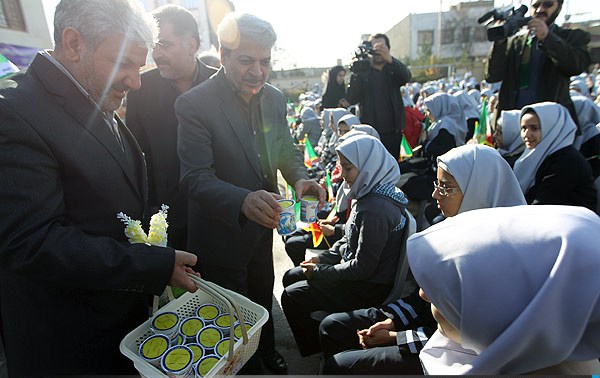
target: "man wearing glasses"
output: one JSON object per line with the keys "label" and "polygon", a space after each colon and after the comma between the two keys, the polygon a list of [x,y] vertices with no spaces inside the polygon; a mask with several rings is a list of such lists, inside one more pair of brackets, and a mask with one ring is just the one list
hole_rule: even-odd
{"label": "man wearing glasses", "polygon": [[569,87],[570,77],[586,71],[591,61],[587,46],[590,41],[590,34],[582,30],[560,28],[554,23],[563,6],[563,0],[552,0],[546,1],[532,0],[530,10],[531,19],[527,26],[529,33],[520,33],[507,39],[495,42],[488,57],[485,77],[488,82],[502,82],[496,109],[496,120],[501,110],[521,109],[525,105],[546,101],[558,102],[568,108],[573,118],[577,122],[575,110],[569,95]]}

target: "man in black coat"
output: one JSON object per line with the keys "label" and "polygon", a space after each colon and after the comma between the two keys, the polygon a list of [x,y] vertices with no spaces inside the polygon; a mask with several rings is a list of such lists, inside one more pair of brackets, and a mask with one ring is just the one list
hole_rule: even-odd
{"label": "man in black coat", "polygon": [[529,33],[522,33],[504,40],[496,41],[493,45],[489,55],[486,70],[486,81],[491,82],[502,82],[494,117],[497,120],[501,110],[521,109],[525,105],[547,101],[560,103],[568,109],[573,119],[577,122],[577,116],[569,94],[570,77],[586,71],[590,64],[591,60],[587,46],[590,41],[590,34],[582,30],[560,28],[554,23],[562,8],[563,0],[552,0],[546,1],[532,0],[530,12],[532,18],[528,25]]}
{"label": "man in black coat", "polygon": [[[181,162],[181,182],[189,200],[189,249],[198,255],[199,268],[204,278],[246,296],[271,312],[273,295],[274,273],[272,248],[273,230],[278,224],[281,207],[278,202],[277,169],[281,172],[286,181],[295,188],[298,197],[309,192],[319,195],[321,206],[325,198],[325,191],[315,181],[307,179],[307,172],[299,152],[294,146],[286,119],[287,110],[285,97],[279,90],[266,83],[270,71],[271,51],[277,37],[270,23],[251,15],[231,13],[222,20],[218,30],[222,67],[215,76],[177,98],[175,108],[179,123],[178,151]],[[257,354],[272,371],[282,374],[286,369],[286,363],[275,349],[272,315],[263,327]]]}
{"label": "man in black coat", "polygon": [[169,246],[180,249],[186,249],[187,241],[187,198],[179,186],[180,164],[177,154],[177,121],[174,108],[175,101],[180,94],[208,79],[217,70],[206,65],[195,57],[200,44],[200,40],[197,23],[192,14],[181,6],[170,4],[155,9],[153,15],[159,23],[159,40],[152,53],[158,68],[143,73],[141,90],[129,93],[127,100],[126,123],[140,144],[148,165],[149,187],[149,205],[153,212],[157,211],[163,203],[169,206]]}
{"label": "man in black coat", "polygon": [[151,294],[160,295],[168,284],[194,291],[194,285],[186,274],[196,262],[196,256],[186,252],[143,244],[129,244],[116,213],[123,212],[135,219],[144,220],[147,193],[144,158],[136,140],[114,112],[120,105],[127,91],[140,87],[139,68],[145,64],[148,46],[154,41],[156,25],[135,0],[62,0],[55,10],[55,50],[38,54],[27,70],[0,82],[0,231],[0,318],[9,376],[110,375],[134,373],[133,363],[119,353],[119,343],[127,333],[147,319]]}
{"label": "man in black coat", "polygon": [[389,38],[384,34],[375,34],[369,38],[372,45],[370,68],[365,72],[353,72],[345,98],[339,102],[347,108],[350,104],[359,103],[361,123],[371,125],[378,131],[382,143],[397,160],[399,157],[402,132],[406,124],[405,111],[400,91],[400,87],[410,81],[412,77],[410,70],[400,61],[391,55]]}

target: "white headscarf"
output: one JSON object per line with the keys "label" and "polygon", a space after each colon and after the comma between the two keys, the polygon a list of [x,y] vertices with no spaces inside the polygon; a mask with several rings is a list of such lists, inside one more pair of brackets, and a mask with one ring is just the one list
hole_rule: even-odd
{"label": "white headscarf", "polygon": [[472,89],[468,91],[468,94],[479,104],[481,104],[481,93],[479,90],[475,89]]}
{"label": "white headscarf", "polygon": [[458,213],[484,208],[526,205],[524,196],[520,189],[519,184],[510,166],[494,148],[477,144],[472,144],[454,148],[437,158],[437,164],[454,177],[463,193],[463,198]]}
{"label": "white headscarf", "polygon": [[515,162],[514,171],[524,194],[534,185],[536,172],[546,157],[559,150],[573,144],[575,133],[577,127],[572,119],[568,110],[563,106],[559,104],[550,102],[545,102],[537,104],[526,106],[522,109],[520,119],[529,110],[533,110],[539,119],[541,130],[541,140],[534,149],[530,149],[526,148],[520,158]]}
{"label": "white headscarf", "polygon": [[369,193],[377,184],[384,184],[395,185],[400,178],[400,170],[396,161],[379,140],[373,137],[365,135],[356,135],[339,144],[336,151],[342,155],[360,171],[348,194],[349,198],[359,199]]}
{"label": "white headscarf", "polygon": [[429,341],[421,352],[420,357],[426,373],[438,375],[461,374],[522,374],[558,364],[564,361],[583,361],[597,359],[600,354],[600,255],[596,236],[600,233],[600,218],[590,210],[580,207],[546,205],[483,209],[464,213],[440,223],[412,236],[408,241],[408,259],[415,278],[428,297],[448,322],[461,333],[461,346],[451,342],[438,332]]}
{"label": "white headscarf", "polygon": [[480,115],[478,107],[479,107],[479,103],[477,102],[463,90],[460,90],[453,93],[452,95],[457,98],[463,112],[464,119],[479,119]]}
{"label": "white headscarf", "polygon": [[339,118],[337,122],[337,127],[339,131],[339,124],[343,122],[346,123],[349,127],[351,130],[353,126],[361,124],[360,123],[360,118],[352,114],[346,114]]}
{"label": "white headscarf", "polygon": [[520,134],[520,118],[521,110],[501,110],[500,120],[502,128],[502,140],[503,148],[499,148],[499,152],[502,156],[511,154],[520,149],[524,144]]}
{"label": "white headscarf", "polygon": [[[380,141],[380,137],[377,131],[371,126],[364,124],[360,124],[352,127],[350,131],[339,138],[339,142],[341,143],[350,138],[355,136],[362,135],[369,135],[376,138]],[[348,200],[348,195],[350,191],[350,188],[345,180],[343,180],[340,186],[336,195],[336,205],[339,212],[347,210]]]}
{"label": "white headscarf", "polygon": [[466,120],[463,116],[462,110],[457,99],[452,96],[445,93],[437,93],[426,98],[424,102],[426,106],[434,117],[435,121],[428,130],[427,140],[432,141],[442,129],[446,129],[455,139],[456,147],[464,144],[467,132],[467,125]]}
{"label": "white headscarf", "polygon": [[582,144],[586,142],[600,133],[600,131],[597,126],[600,122],[600,107],[595,104],[592,100],[586,97],[578,95],[572,97],[572,101],[575,107],[576,112],[581,129],[581,135],[575,138],[574,147],[580,149]]}

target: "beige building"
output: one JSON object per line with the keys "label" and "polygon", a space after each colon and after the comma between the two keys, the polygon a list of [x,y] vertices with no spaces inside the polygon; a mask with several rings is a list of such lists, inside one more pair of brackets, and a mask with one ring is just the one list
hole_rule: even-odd
{"label": "beige building", "polygon": [[440,58],[459,58],[463,55],[479,57],[487,54],[490,44],[487,40],[485,26],[477,24],[477,19],[490,10],[494,8],[494,0],[481,0],[460,3],[451,7],[450,11],[418,14],[411,14],[402,20],[388,32],[393,52],[397,57],[417,59],[423,48],[429,47],[434,55]]}
{"label": "beige building", "polygon": [[49,49],[53,47],[53,40],[50,35],[44,11],[42,0],[0,0],[0,52],[8,58],[20,68],[26,67],[38,51],[44,49]]}

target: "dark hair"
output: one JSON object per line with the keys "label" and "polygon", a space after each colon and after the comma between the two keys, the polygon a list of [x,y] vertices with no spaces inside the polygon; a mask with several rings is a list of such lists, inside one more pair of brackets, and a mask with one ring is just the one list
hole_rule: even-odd
{"label": "dark hair", "polygon": [[152,14],[159,24],[159,28],[162,23],[166,22],[171,24],[176,35],[180,37],[192,37],[197,43],[200,48],[200,39],[198,25],[192,13],[186,9],[176,4],[168,4],[155,9]]}
{"label": "dark hair", "polygon": [[384,39],[385,43],[389,50],[391,48],[390,43],[388,36],[382,33],[376,33],[378,34],[371,35],[370,39],[376,39],[380,38]]}

